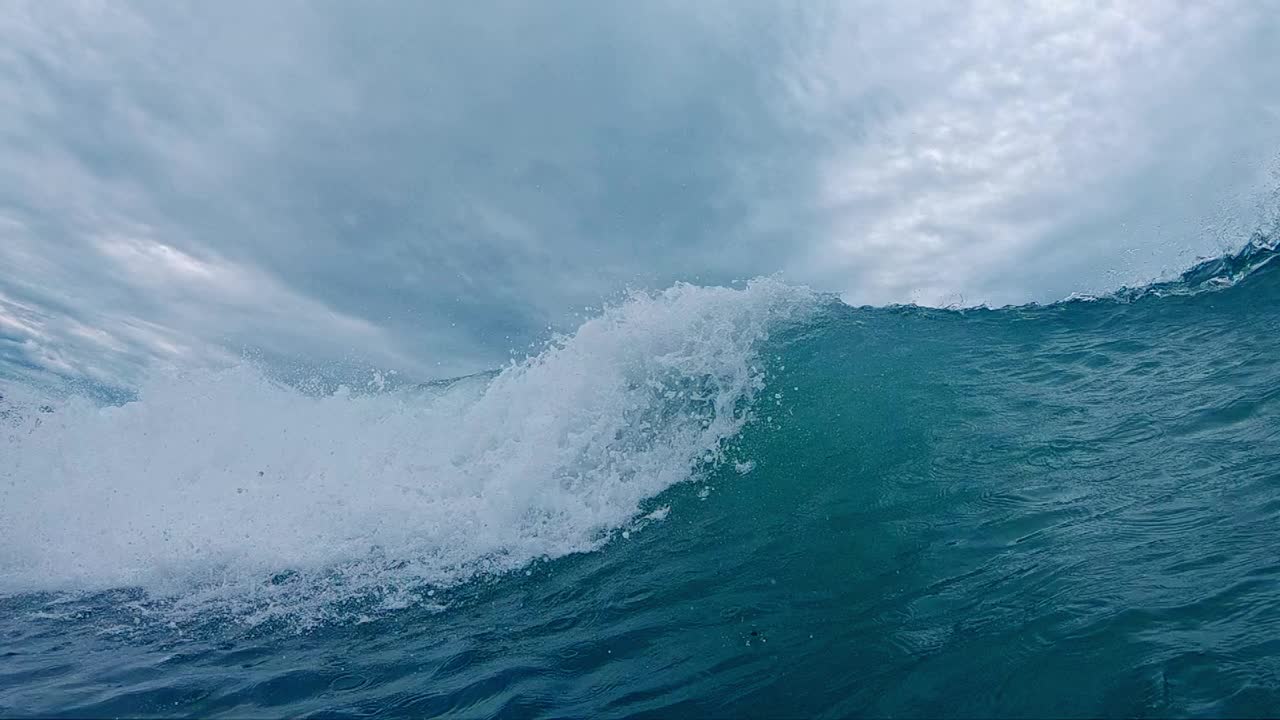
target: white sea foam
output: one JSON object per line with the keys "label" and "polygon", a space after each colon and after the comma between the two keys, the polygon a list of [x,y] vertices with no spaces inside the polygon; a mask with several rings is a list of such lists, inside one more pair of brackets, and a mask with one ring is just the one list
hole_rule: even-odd
{"label": "white sea foam", "polygon": [[536,356],[492,376],[443,386],[375,393],[310,394],[270,381],[252,367],[159,377],[142,386],[137,401],[107,409],[78,398],[58,402],[51,413],[38,411],[44,400],[21,388],[4,388],[11,411],[0,427],[0,593],[138,587],[192,609],[236,602],[264,616],[323,608],[338,600],[374,596],[402,606],[412,588],[450,586],[483,572],[503,572],[540,559],[591,550],[639,514],[643,501],[692,476],[700,463],[718,460],[723,442],[740,431],[764,379],[755,354],[777,322],[803,314],[814,303],[811,294],[767,279],[736,289],[679,285],[660,293],[636,295],[604,311]]}

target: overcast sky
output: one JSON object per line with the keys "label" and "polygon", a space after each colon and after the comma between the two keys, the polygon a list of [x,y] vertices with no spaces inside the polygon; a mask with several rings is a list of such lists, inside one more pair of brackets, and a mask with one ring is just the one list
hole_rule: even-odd
{"label": "overcast sky", "polygon": [[552,327],[571,330],[576,314],[629,288],[664,287],[677,280],[719,284],[768,273],[842,295],[849,303],[993,304],[1044,302],[1153,279],[1242,242],[1275,211],[1280,174],[1280,1],[1094,2],[633,2],[64,1],[12,1],[0,19],[0,365],[36,367],[127,385],[152,366],[218,363],[248,347],[283,358],[359,360],[428,379],[493,367]]}

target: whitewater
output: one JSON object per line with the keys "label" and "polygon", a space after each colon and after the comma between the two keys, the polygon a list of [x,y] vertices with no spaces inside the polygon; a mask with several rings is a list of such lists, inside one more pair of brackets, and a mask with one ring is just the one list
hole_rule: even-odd
{"label": "whitewater", "polygon": [[[398,603],[421,587],[450,586],[480,573],[511,571],[536,560],[596,549],[636,514],[643,502],[691,476],[696,467],[721,462],[725,444],[752,416],[753,399],[767,384],[757,350],[772,328],[806,313],[816,300],[809,292],[766,280],[735,290],[682,285],[658,294],[635,294],[536,356],[493,374],[384,392],[342,387],[331,394],[311,393],[270,380],[254,366],[163,375],[143,386],[133,402],[104,407],[86,398],[53,399],[8,386],[0,500],[0,590],[12,592],[140,587],[160,595],[213,601],[298,615],[325,611],[334,601],[393,589]],[[280,572],[294,573],[286,583],[262,583]]]}

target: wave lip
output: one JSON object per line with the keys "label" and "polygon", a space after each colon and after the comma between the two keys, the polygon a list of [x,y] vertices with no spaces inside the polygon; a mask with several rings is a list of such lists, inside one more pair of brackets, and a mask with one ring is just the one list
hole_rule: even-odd
{"label": "wave lip", "polygon": [[1146,297],[1159,297],[1195,294],[1220,290],[1234,286],[1269,267],[1280,253],[1280,235],[1256,232],[1245,245],[1237,251],[1201,261],[1183,272],[1174,280],[1152,283],[1134,288],[1124,287],[1104,297],[1126,302]]}
{"label": "wave lip", "polygon": [[741,289],[677,286],[655,294],[634,293],[528,360],[507,367],[491,379],[362,396],[346,390],[319,398],[273,382],[249,367],[158,378],[143,386],[136,401],[105,408],[74,398],[50,413],[11,416],[0,450],[9,460],[0,472],[0,593],[140,587],[192,609],[219,605],[266,615],[323,612],[337,601],[374,595],[402,605],[415,587],[453,585],[479,573],[508,571],[534,561],[593,549],[640,512],[642,503],[720,456],[723,444],[748,422],[752,400],[765,384],[757,350],[779,323],[803,316],[815,303],[811,292],[760,279]]}

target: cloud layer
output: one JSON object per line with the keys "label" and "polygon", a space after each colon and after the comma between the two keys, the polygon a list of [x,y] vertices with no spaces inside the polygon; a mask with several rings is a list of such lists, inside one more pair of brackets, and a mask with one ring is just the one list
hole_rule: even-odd
{"label": "cloud layer", "polygon": [[17,3],[0,18],[0,189],[0,364],[127,384],[153,366],[224,362],[245,347],[280,357],[367,362],[430,378],[485,368],[629,286],[660,287],[678,279],[717,283],[773,272],[860,303],[995,304],[1040,301],[1152,279],[1241,240],[1271,207],[1280,141],[1280,21],[1265,3],[914,3],[903,6],[849,3],[649,3],[627,6],[583,2],[454,4],[334,2]]}

